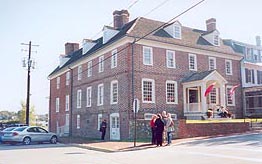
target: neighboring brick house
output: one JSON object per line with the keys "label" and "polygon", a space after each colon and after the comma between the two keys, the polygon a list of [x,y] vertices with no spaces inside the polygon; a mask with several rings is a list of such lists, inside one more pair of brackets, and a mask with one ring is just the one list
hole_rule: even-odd
{"label": "neighboring brick house", "polygon": [[[216,105],[227,106],[234,116],[239,118],[243,116],[241,96],[241,91],[238,87],[232,97],[228,97],[228,92],[231,87],[241,82],[240,67],[241,54],[234,52],[231,46],[227,46],[219,36],[219,32],[216,28],[216,22],[214,18],[207,20],[207,30],[199,30],[182,26],[178,21],[155,30],[165,23],[140,17],[128,23],[129,13],[125,10],[114,12],[114,27],[103,26],[103,37],[96,40],[84,39],[83,48],[79,49],[78,44],[70,43],[65,44],[66,54],[60,57],[60,65],[49,75],[50,81],[50,130],[58,132],[62,135],[71,132],[73,136],[81,136],[97,138],[101,135],[98,130],[100,122],[104,117],[108,122],[107,138],[113,140],[131,138],[134,132],[133,127],[134,118],[133,109],[133,99],[137,98],[140,102],[140,108],[137,114],[138,121],[149,119],[151,115],[165,110],[178,119],[204,119],[208,108],[216,109]],[[203,96],[206,88],[215,82],[217,82],[208,97]],[[138,133],[143,132],[139,126]]]}
{"label": "neighboring brick house", "polygon": [[261,41],[260,36],[256,36],[256,45],[253,45],[232,40],[226,40],[226,44],[230,45],[235,51],[236,52],[243,54],[244,58],[241,63],[242,84],[243,94],[243,106],[244,116],[249,117],[261,117],[262,115],[262,52]]}

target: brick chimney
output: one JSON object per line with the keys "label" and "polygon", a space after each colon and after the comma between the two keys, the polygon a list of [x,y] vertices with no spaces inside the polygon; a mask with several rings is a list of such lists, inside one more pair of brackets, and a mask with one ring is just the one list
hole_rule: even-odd
{"label": "brick chimney", "polygon": [[256,44],[257,46],[261,46],[261,37],[260,36],[256,36]]}
{"label": "brick chimney", "polygon": [[79,50],[79,44],[77,43],[66,43],[65,46],[65,54],[66,56],[71,53],[75,51]]}
{"label": "brick chimney", "polygon": [[216,19],[215,18],[211,18],[207,20],[206,21],[206,30],[209,32],[216,30]]}
{"label": "brick chimney", "polygon": [[129,22],[129,12],[127,10],[123,10],[119,11],[120,10],[115,10],[113,13],[114,24],[114,28],[117,29],[119,29],[124,25]]}

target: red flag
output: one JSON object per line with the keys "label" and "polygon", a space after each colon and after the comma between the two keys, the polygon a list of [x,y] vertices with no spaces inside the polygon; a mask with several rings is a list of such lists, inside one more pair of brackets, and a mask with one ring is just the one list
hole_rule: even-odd
{"label": "red flag", "polygon": [[236,89],[236,88],[240,86],[240,84],[233,86],[229,92],[229,96],[231,97],[234,93]]}
{"label": "red flag", "polygon": [[214,83],[213,83],[209,86],[208,87],[205,92],[204,96],[206,97],[212,90],[216,83],[215,81]]}

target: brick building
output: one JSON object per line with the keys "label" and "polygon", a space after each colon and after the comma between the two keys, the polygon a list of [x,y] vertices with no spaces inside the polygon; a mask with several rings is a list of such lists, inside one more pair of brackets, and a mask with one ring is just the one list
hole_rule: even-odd
{"label": "brick building", "polygon": [[[241,91],[238,87],[234,94],[228,97],[231,87],[241,82],[240,62],[242,55],[234,51],[232,47],[225,44],[219,36],[219,32],[216,28],[216,20],[212,18],[206,21],[206,31],[182,26],[180,22],[176,21],[170,24],[141,17],[129,22],[129,14],[127,10],[113,12],[114,22],[114,27],[104,26],[102,37],[95,40],[84,39],[81,50],[77,43],[65,43],[65,55],[60,56],[60,65],[49,75],[50,81],[50,130],[65,136],[71,132],[73,136],[83,136],[97,139],[100,135],[98,128],[102,119],[107,119],[108,125],[107,139],[116,140],[131,138],[134,132],[133,124],[134,122],[133,101],[136,97],[140,102],[140,108],[137,114],[138,121],[147,120],[151,115],[164,110],[172,114],[174,119],[205,119],[207,110],[211,108],[215,111],[217,105],[226,106],[237,117],[243,117]],[[209,95],[205,97],[203,92],[213,83],[214,87]],[[138,125],[138,133],[143,132]]]}

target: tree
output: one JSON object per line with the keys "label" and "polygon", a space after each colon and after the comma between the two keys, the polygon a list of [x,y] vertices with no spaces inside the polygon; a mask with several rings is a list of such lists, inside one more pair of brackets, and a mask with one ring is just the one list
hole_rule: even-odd
{"label": "tree", "polygon": [[[26,105],[24,101],[21,101],[21,109],[22,110],[18,111],[18,119],[20,123],[24,123],[25,125],[26,121]],[[35,125],[36,123],[35,108],[33,104],[30,108],[29,115],[29,124],[31,125]]]}

